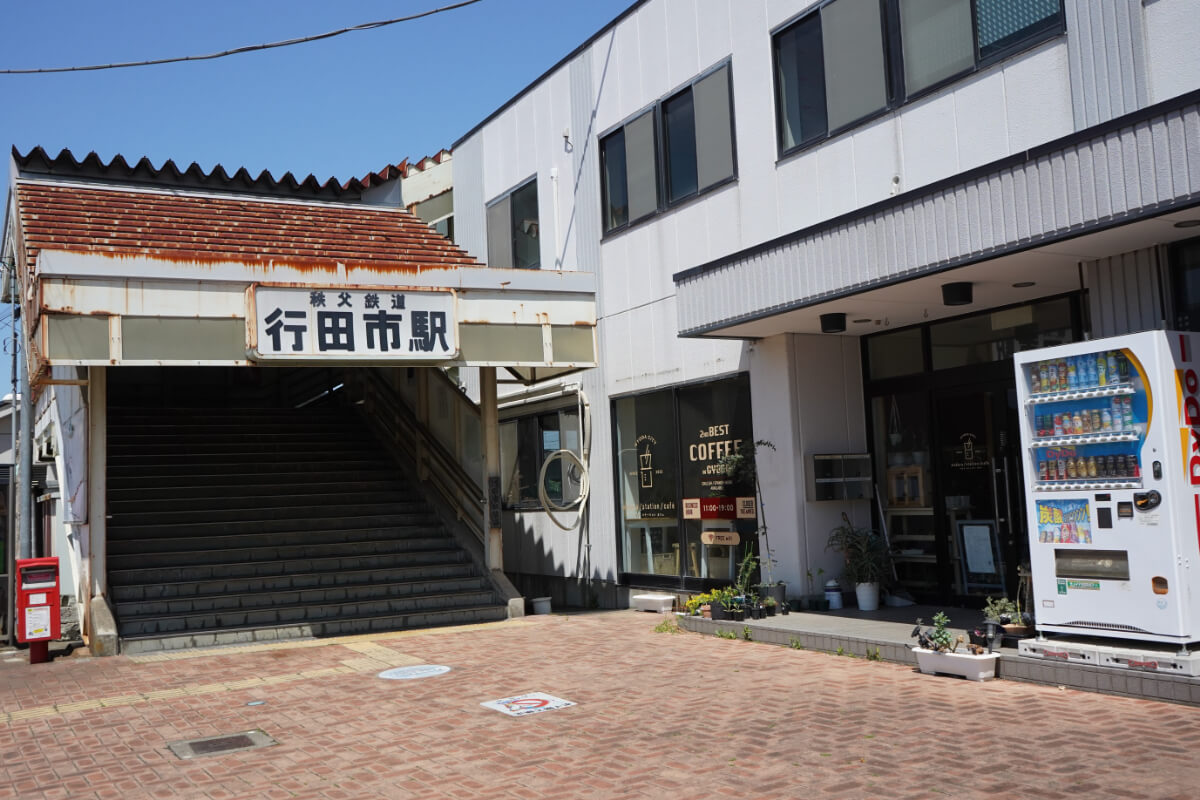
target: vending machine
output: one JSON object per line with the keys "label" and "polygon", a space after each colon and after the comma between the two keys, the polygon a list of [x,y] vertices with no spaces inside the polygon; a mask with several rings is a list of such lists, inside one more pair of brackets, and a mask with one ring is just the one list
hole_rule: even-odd
{"label": "vending machine", "polygon": [[1019,353],[1015,358],[1025,478],[1036,631],[1179,644],[1200,641],[1200,377],[1200,333],[1151,331]]}

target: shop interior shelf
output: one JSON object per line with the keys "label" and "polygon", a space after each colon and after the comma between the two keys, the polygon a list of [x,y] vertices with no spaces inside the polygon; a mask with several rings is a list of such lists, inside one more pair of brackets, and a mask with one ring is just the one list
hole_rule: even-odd
{"label": "shop interior shelf", "polygon": [[1068,445],[1091,444],[1118,442],[1137,441],[1141,435],[1136,431],[1128,431],[1116,432],[1110,432],[1092,433],[1036,438],[1032,442],[1031,446],[1035,448],[1047,448]]}
{"label": "shop interior shelf", "polygon": [[1031,405],[1042,404],[1081,399],[1136,394],[1132,384],[1126,383],[1099,387],[1091,387],[1080,389],[1047,393],[1034,394],[1029,396],[1026,402]]}

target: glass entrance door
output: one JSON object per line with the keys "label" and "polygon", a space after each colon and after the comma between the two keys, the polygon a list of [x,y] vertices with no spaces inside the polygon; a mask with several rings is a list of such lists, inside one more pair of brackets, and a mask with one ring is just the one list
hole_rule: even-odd
{"label": "glass entrance door", "polygon": [[1011,386],[1004,384],[963,389],[944,389],[934,392],[934,431],[939,489],[935,512],[939,516],[936,529],[941,595],[949,599],[1011,594],[1015,589],[1016,564],[1021,560],[1020,500],[1012,495],[1019,490],[1019,481],[1014,484],[1016,446],[1015,416],[1010,407]]}

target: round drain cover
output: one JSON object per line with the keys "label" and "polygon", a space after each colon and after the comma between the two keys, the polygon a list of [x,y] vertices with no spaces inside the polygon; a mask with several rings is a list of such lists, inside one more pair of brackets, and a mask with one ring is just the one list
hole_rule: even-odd
{"label": "round drain cover", "polygon": [[395,680],[406,680],[430,677],[444,674],[449,672],[451,668],[447,666],[437,665],[417,665],[394,668],[378,673],[379,678]]}

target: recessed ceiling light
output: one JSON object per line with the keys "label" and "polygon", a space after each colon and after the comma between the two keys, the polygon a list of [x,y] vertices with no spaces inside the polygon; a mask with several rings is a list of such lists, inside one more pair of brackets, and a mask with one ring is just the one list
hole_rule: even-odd
{"label": "recessed ceiling light", "polygon": [[862,324],[871,322],[871,318],[859,318],[852,321],[856,324]]}
{"label": "recessed ceiling light", "polygon": [[1036,285],[1034,281],[1021,281],[1013,284],[1012,285],[1013,288],[1026,288],[1031,287]]}
{"label": "recessed ceiling light", "polygon": [[1174,223],[1174,227],[1182,229],[1196,227],[1200,227],[1200,219],[1193,219],[1189,220],[1185,220]]}

